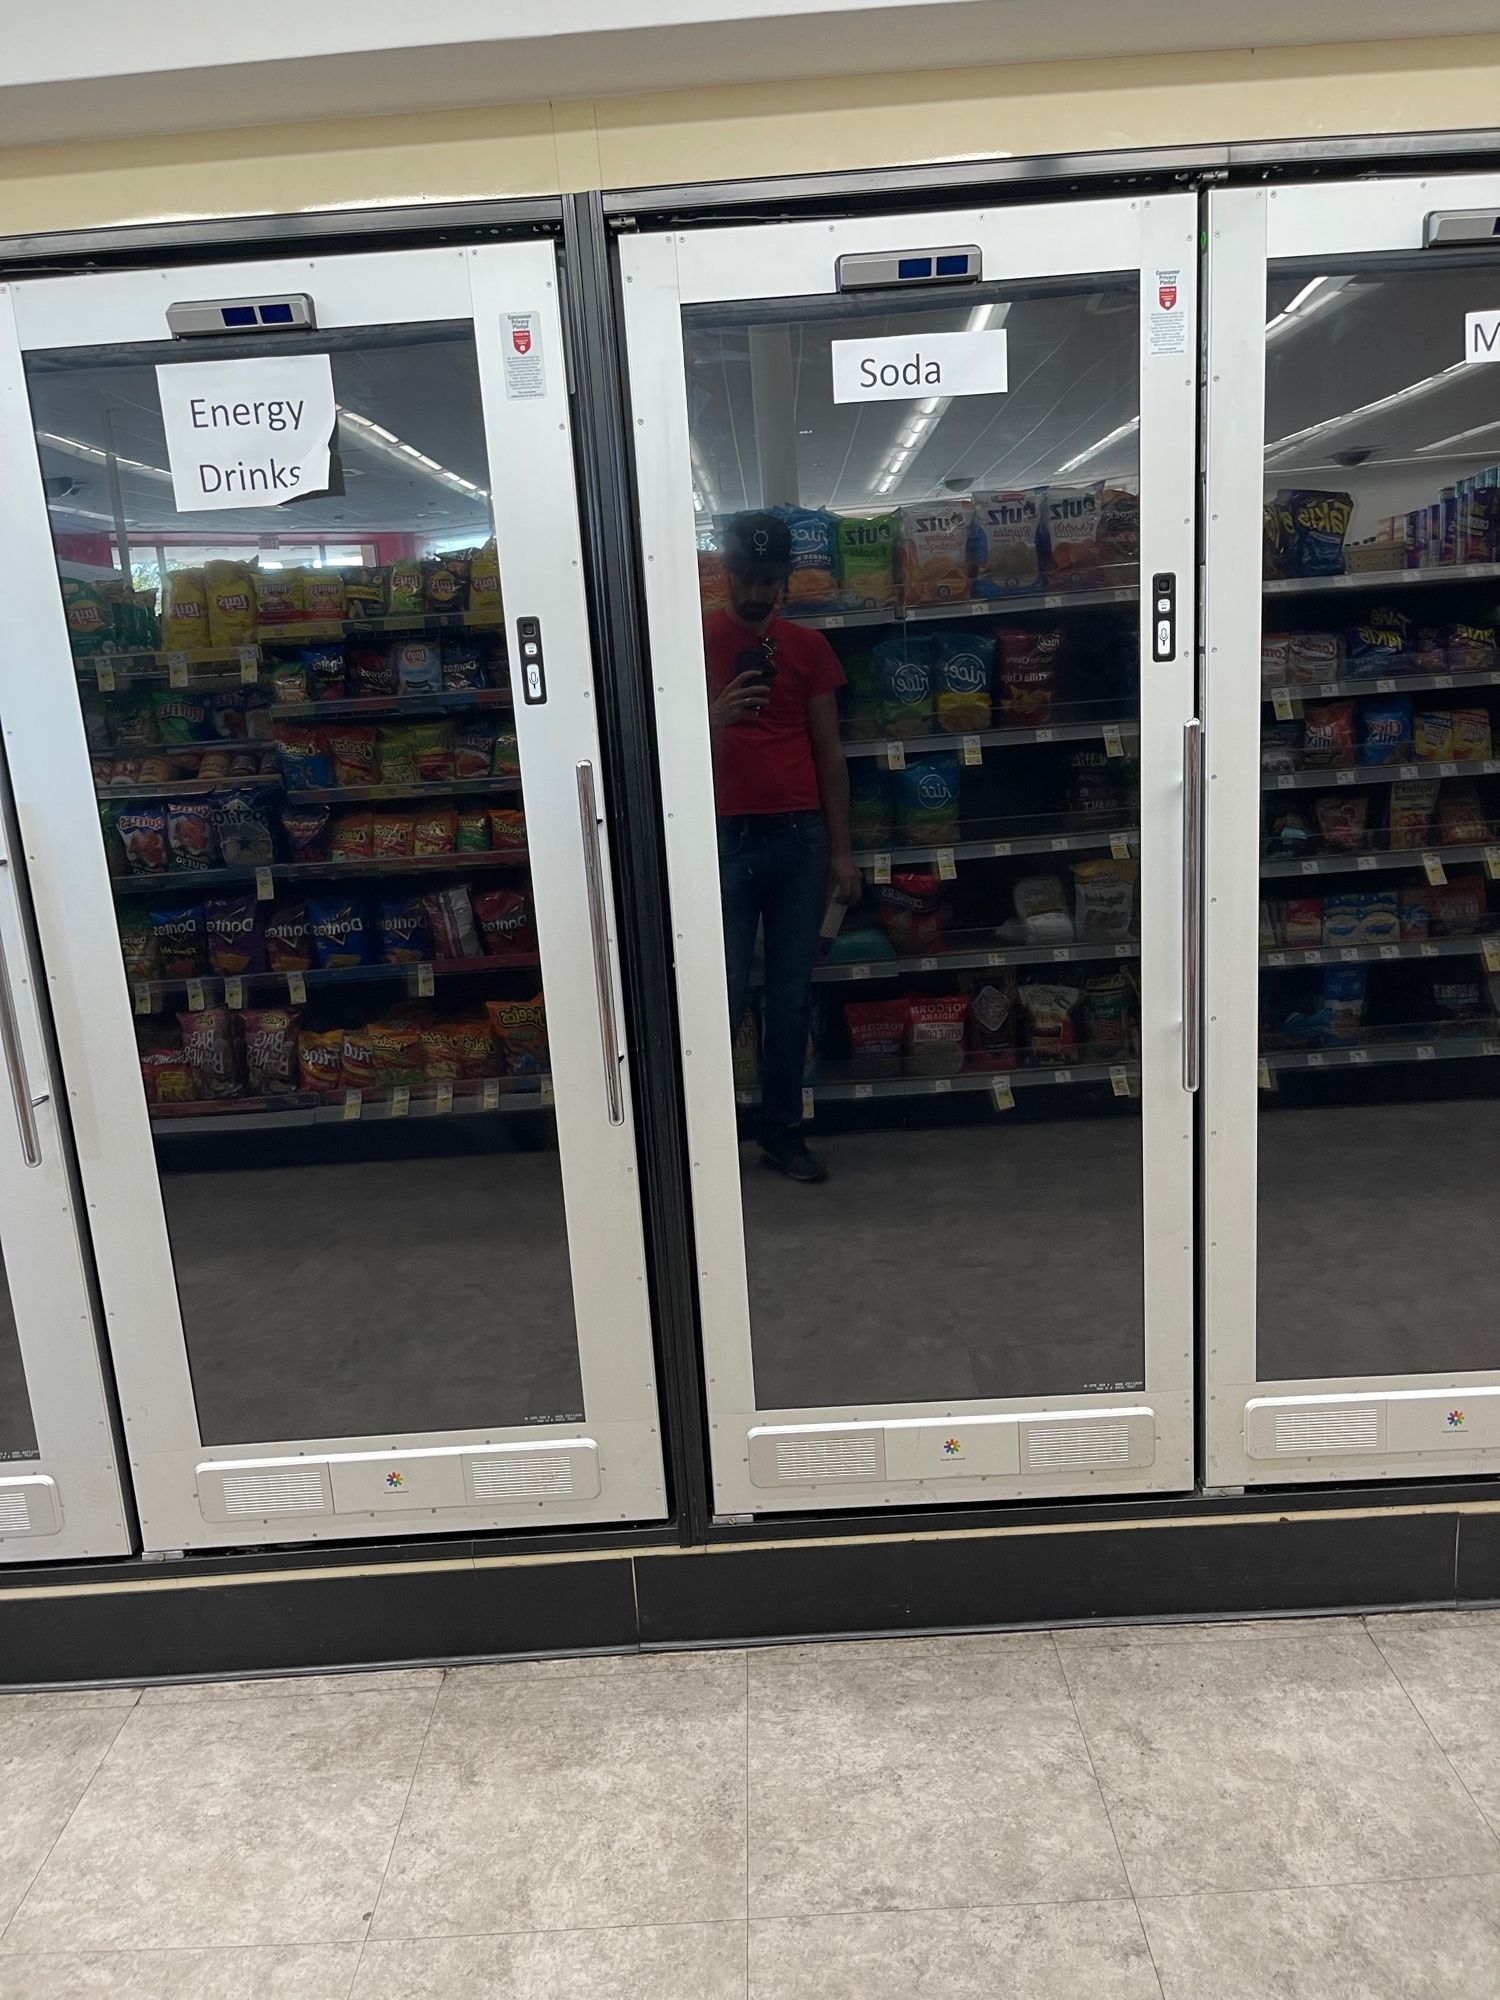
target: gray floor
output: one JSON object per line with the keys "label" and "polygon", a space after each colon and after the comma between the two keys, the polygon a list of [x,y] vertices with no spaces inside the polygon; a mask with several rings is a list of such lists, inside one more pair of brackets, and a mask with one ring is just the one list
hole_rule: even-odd
{"label": "gray floor", "polygon": [[0,1992],[6,2000],[457,2000],[1077,2000],[1494,2000],[1500,1972],[1500,1612],[961,1637],[251,1683],[217,1688],[0,1696]]}
{"label": "gray floor", "polygon": [[163,1175],[163,1187],[204,1442],[224,1444],[287,1438],[444,1430],[583,1415],[559,1169],[555,1152],[534,1151]]}
{"label": "gray floor", "polygon": [[1271,1110],[1259,1118],[1259,1349],[1261,1380],[1500,1368],[1500,1330],[1494,1307],[1500,1232],[1500,1101],[1488,1100]]}

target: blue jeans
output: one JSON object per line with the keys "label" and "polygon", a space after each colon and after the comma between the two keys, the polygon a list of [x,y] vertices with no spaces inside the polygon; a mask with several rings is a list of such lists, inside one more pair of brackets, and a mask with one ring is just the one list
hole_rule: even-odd
{"label": "blue jeans", "polygon": [[829,844],[820,811],[726,816],[717,821],[731,1035],[737,1031],[745,1010],[757,930],[763,930],[765,975],[760,1136],[773,1141],[800,1127],[805,1050],[811,1011],[811,977],[828,890]]}

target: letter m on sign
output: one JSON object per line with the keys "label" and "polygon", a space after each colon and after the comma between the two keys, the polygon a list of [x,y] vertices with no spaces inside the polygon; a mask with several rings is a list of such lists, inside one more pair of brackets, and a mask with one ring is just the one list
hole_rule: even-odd
{"label": "letter m on sign", "polygon": [[1500,362],[1500,310],[1467,313],[1465,329],[1465,360],[1470,363]]}

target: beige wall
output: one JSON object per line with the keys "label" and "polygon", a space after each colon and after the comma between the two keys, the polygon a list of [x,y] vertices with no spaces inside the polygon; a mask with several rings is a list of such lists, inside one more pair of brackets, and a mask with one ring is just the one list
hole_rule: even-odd
{"label": "beige wall", "polygon": [[[999,67],[741,86],[628,98],[563,101],[118,141],[0,149],[0,234],[201,216],[467,198],[1017,154],[1370,132],[1500,126],[1500,35],[1486,36]],[[795,30],[788,30],[789,68],[794,62]]]}

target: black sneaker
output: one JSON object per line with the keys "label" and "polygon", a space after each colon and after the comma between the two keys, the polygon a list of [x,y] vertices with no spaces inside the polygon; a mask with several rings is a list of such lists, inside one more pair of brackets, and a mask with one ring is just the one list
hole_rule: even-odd
{"label": "black sneaker", "polygon": [[773,1140],[761,1139],[762,1165],[800,1183],[813,1184],[825,1182],[829,1175],[826,1166],[812,1154],[801,1137],[796,1134]]}

